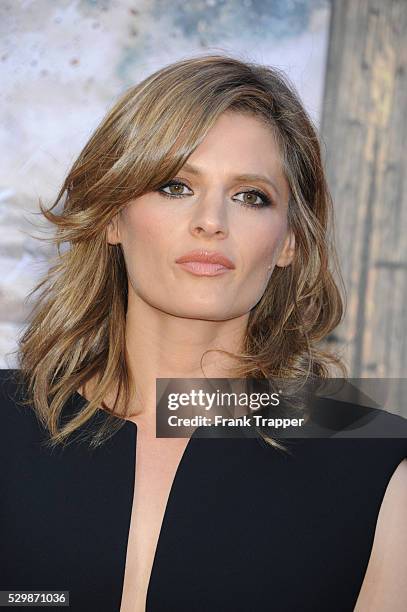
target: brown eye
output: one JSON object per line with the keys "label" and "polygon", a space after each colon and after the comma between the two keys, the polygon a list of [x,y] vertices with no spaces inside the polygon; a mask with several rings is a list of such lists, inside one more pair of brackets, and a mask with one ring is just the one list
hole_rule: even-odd
{"label": "brown eye", "polygon": [[256,208],[262,208],[271,205],[271,201],[269,197],[265,194],[257,190],[252,190],[248,191],[241,192],[237,195],[242,195],[244,199],[239,201],[245,206]]}
{"label": "brown eye", "polygon": [[256,194],[250,192],[246,192],[244,195],[244,197],[245,201],[249,204],[256,204],[256,201],[258,197]]}
{"label": "brown eye", "polygon": [[[182,192],[184,191],[182,190],[188,186],[179,181],[172,180],[165,184],[160,187],[157,191],[161,194],[168,197],[183,197],[190,194]],[[169,189],[169,191],[165,191],[165,189]]]}
{"label": "brown eye", "polygon": [[170,193],[178,194],[182,194],[182,190],[184,189],[184,185],[178,184],[172,184],[174,185],[169,185],[168,187],[170,191]]}

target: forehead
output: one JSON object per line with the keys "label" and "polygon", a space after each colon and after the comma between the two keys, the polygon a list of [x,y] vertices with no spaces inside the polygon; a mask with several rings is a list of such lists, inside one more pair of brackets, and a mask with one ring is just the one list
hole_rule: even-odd
{"label": "forehead", "polygon": [[[191,162],[213,158],[223,162],[242,166],[255,165],[257,169],[266,170],[270,165],[275,166],[281,165],[281,158],[279,148],[271,127],[259,118],[236,112],[228,112],[222,113],[201,143],[189,157]],[[246,167],[241,170],[250,170]]]}
{"label": "forehead", "polygon": [[243,175],[259,175],[266,176],[279,186],[280,193],[288,198],[288,186],[284,175],[282,161],[277,141],[272,129],[260,118],[241,113],[228,111],[222,114],[217,120],[204,139],[189,157],[183,168],[187,172],[197,175],[206,173],[238,176]]}

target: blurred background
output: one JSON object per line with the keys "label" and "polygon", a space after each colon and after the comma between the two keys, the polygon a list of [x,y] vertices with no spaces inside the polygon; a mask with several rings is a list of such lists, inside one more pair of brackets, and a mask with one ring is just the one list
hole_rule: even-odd
{"label": "blurred background", "polygon": [[180,58],[212,52],[229,52],[241,59],[276,66],[284,70],[296,86],[309,113],[321,135],[328,178],[335,205],[335,233],[347,295],[346,319],[328,340],[342,352],[352,378],[407,378],[407,239],[406,160],[407,123],[405,119],[407,91],[407,4],[406,0],[190,0],[186,3],[179,0],[21,0],[17,2],[2,1],[0,5],[1,128],[0,205],[0,368],[16,368],[12,352],[31,308],[26,296],[47,267],[51,247],[27,235],[37,233],[33,224],[44,226],[38,207],[38,198],[48,205],[52,202],[69,167],[108,108],[125,89],[162,66]]}

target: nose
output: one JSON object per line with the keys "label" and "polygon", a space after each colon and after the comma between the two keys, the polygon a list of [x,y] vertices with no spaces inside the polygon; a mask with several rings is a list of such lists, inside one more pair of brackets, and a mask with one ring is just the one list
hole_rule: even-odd
{"label": "nose", "polygon": [[198,236],[206,235],[210,236],[214,235],[220,238],[226,238],[229,232],[228,226],[226,206],[222,195],[208,194],[202,196],[197,203],[190,222],[190,230],[193,235]]}

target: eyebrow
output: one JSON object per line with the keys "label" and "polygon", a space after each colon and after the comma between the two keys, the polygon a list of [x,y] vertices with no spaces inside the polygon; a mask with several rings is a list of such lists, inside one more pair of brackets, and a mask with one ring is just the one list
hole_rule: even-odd
{"label": "eyebrow", "polygon": [[[232,176],[233,180],[251,181],[259,181],[269,185],[274,189],[279,197],[281,195],[279,191],[274,182],[270,180],[267,176],[259,174],[253,173],[246,173]],[[201,170],[197,167],[187,162],[186,161],[182,168],[182,169],[187,171],[197,176],[202,174]]]}

